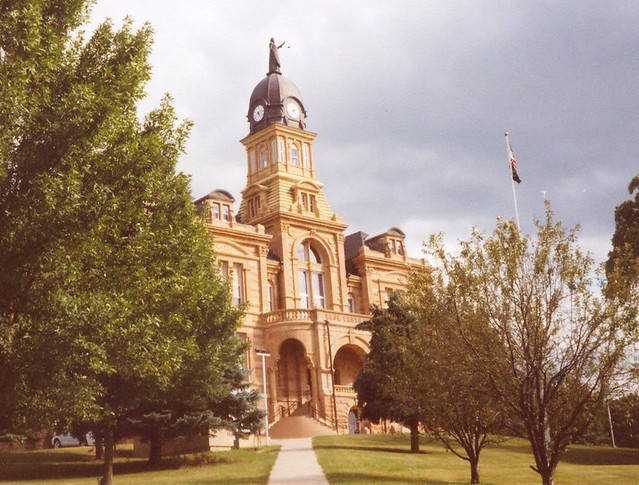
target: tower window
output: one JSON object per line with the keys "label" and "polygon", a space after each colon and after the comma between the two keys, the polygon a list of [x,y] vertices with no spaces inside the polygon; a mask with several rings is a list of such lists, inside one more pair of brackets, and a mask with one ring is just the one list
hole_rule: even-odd
{"label": "tower window", "polygon": [[266,168],[268,165],[268,156],[266,147],[262,147],[260,150],[260,168]]}
{"label": "tower window", "polygon": [[251,218],[257,216],[261,207],[261,200],[259,195],[249,199],[248,203],[248,207],[249,217]]}
{"label": "tower window", "polygon": [[316,199],[315,195],[304,192],[299,192],[299,205],[304,209],[311,212],[315,212],[316,204]]}
{"label": "tower window", "polygon": [[304,145],[303,150],[302,163],[304,168],[308,168],[309,167],[310,157],[310,153],[308,145]]}
{"label": "tower window", "polygon": [[257,166],[256,155],[255,150],[251,149],[249,153],[250,169],[251,173],[255,172],[257,170]]}
{"label": "tower window", "polygon": [[298,148],[295,144],[291,144],[290,149],[290,159],[291,165],[296,166],[300,165],[299,164],[299,152]]}

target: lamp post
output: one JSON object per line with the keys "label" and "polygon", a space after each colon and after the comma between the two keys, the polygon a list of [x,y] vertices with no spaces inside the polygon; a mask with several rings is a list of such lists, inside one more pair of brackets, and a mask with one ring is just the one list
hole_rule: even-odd
{"label": "lamp post", "polygon": [[256,348],[255,351],[257,356],[262,356],[262,365],[263,387],[264,402],[265,420],[265,428],[266,446],[270,445],[269,444],[269,426],[268,413],[267,390],[266,371],[265,358],[270,356],[270,352],[265,349],[260,349]]}
{"label": "lamp post", "polygon": [[327,319],[325,322],[328,342],[329,358],[329,362],[331,373],[332,395],[332,399],[334,418],[335,430],[338,435],[339,433],[337,411],[335,389],[335,372],[332,355],[332,348],[330,332],[330,323]]}

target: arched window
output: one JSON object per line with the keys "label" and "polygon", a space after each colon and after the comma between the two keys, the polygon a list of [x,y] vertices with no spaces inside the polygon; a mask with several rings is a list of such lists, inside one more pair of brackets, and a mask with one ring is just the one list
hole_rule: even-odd
{"label": "arched window", "polygon": [[299,164],[299,151],[297,145],[291,143],[290,148],[290,159],[291,165],[296,166],[300,165]]}
{"label": "arched window", "polygon": [[307,240],[298,246],[296,255],[298,260],[298,288],[301,308],[326,308],[326,284],[324,272],[323,260],[320,252]]}
{"label": "arched window", "polygon": [[250,172],[253,173],[257,171],[257,164],[256,153],[254,149],[251,149],[249,153],[250,163]]}
{"label": "arched window", "polygon": [[309,166],[310,157],[310,153],[308,145],[304,145],[303,150],[302,164],[304,168],[308,168]]}
{"label": "arched window", "polygon": [[260,168],[266,168],[268,165],[268,157],[267,148],[263,146],[260,150]]}

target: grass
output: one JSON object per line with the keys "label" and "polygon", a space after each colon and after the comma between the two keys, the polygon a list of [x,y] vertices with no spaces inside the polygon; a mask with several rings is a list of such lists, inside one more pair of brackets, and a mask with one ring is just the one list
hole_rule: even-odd
{"label": "grass", "polygon": [[[221,484],[266,484],[272,467],[276,459],[279,447],[269,446],[256,451],[240,450],[214,452],[186,455],[164,459],[160,470],[150,471],[146,464],[146,460],[133,458],[131,448],[118,449],[114,468],[114,482],[118,485],[179,484]],[[95,485],[102,472],[102,464],[94,460],[90,447],[78,447],[53,450],[46,450],[26,452],[0,452],[0,482],[10,484],[28,485],[41,484]]]}
{"label": "grass", "polygon": [[[470,470],[467,462],[446,451],[436,440],[422,437],[420,454],[409,454],[410,444],[409,435],[351,435],[347,436],[322,436],[314,438],[313,444],[320,463],[330,483],[334,485],[379,484],[420,484],[429,485],[452,484],[468,484],[470,480]],[[574,446],[567,453],[558,468],[555,478],[558,485],[599,485],[607,483],[618,485],[633,485],[639,483],[639,450],[622,449],[588,446]],[[519,439],[513,439],[484,450],[480,460],[481,481],[485,485],[539,485],[541,481],[538,474],[529,467],[535,463],[527,442]]]}
{"label": "grass", "polygon": [[[468,463],[445,451],[435,439],[422,437],[420,454],[409,454],[409,435],[382,435],[321,436],[313,440],[318,460],[332,485],[350,484],[422,484],[426,485],[453,484],[468,484],[470,475]],[[279,449],[271,445],[258,451],[240,450],[194,454],[165,459],[161,470],[150,471],[146,465],[146,460],[133,458],[130,446],[117,449],[115,469],[115,481],[117,485],[182,484],[232,485],[237,484],[266,484]],[[67,449],[0,453],[0,482],[19,485],[36,484],[94,485],[101,474],[101,463],[95,461],[89,447]],[[557,471],[556,483],[560,485],[598,485],[602,484],[629,485],[639,483],[639,450],[583,446],[574,446],[567,453]],[[540,485],[539,476],[529,468],[534,462],[527,441],[513,439],[483,451],[480,463],[483,485]]]}

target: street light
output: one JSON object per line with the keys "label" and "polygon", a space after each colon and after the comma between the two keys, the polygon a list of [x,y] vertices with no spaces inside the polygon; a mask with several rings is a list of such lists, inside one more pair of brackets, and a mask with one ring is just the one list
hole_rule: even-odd
{"label": "street light", "polygon": [[266,446],[270,445],[269,444],[269,428],[268,413],[267,394],[266,371],[265,358],[270,357],[270,353],[268,350],[255,348],[256,355],[262,357],[262,363],[263,385],[264,400],[265,420],[265,426]]}

